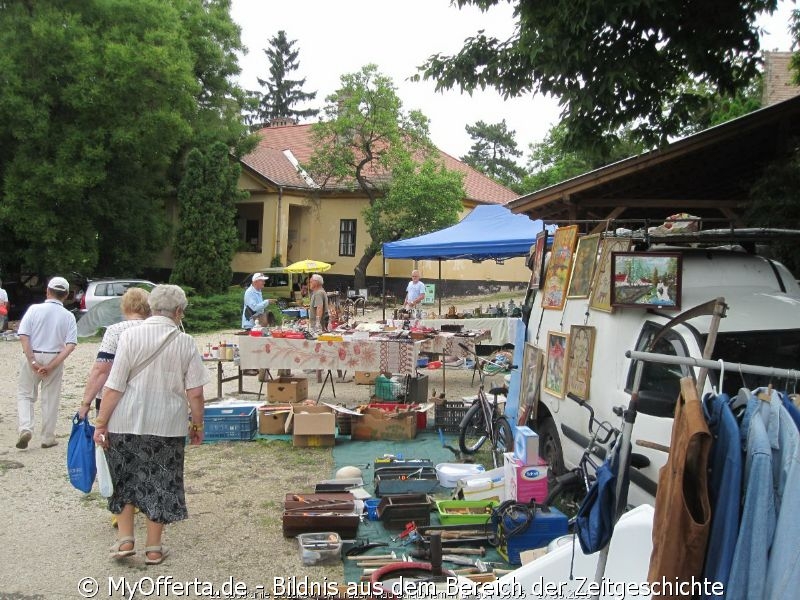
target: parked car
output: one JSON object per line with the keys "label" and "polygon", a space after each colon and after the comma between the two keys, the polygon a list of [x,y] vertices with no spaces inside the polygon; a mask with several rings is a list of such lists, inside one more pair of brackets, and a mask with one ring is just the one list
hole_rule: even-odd
{"label": "parked car", "polygon": [[84,314],[95,305],[109,299],[122,296],[129,287],[140,287],[150,292],[157,284],[150,281],[141,279],[99,279],[97,280],[89,280],[86,284],[86,288],[75,293],[75,301],[78,307],[76,314],[78,318]]}

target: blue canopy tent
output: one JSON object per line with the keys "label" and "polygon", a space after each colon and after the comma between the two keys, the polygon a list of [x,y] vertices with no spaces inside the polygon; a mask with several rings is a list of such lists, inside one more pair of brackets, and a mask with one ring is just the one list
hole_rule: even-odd
{"label": "blue canopy tent", "polygon": [[479,205],[456,225],[434,232],[416,237],[383,244],[383,258],[426,260],[468,259],[473,260],[494,259],[498,260],[527,255],[543,225],[541,220],[532,221],[527,215],[513,213],[502,205]]}

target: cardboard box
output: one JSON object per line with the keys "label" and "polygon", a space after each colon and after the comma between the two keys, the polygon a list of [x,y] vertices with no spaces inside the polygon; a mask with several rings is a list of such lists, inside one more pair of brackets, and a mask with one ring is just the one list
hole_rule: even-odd
{"label": "cardboard box", "polygon": [[539,465],[539,438],[538,434],[526,426],[518,426],[515,431],[514,436],[514,456],[521,461],[525,465]]}
{"label": "cardboard box", "polygon": [[259,433],[265,435],[284,434],[286,422],[291,410],[291,406],[279,407],[281,408],[264,405],[258,409],[259,419]]}
{"label": "cardboard box", "polygon": [[308,380],[304,378],[287,377],[283,376],[272,380],[267,381],[267,398],[270,403],[296,403],[308,398]]}
{"label": "cardboard box", "polygon": [[506,499],[526,503],[533,499],[540,503],[544,502],[548,493],[548,467],[546,462],[540,459],[538,465],[523,465],[519,459],[515,458],[513,452],[504,453],[504,474]]}
{"label": "cardboard box", "polygon": [[366,408],[363,412],[361,417],[353,417],[351,427],[351,440],[403,440],[416,438],[417,428],[417,413],[412,411],[399,413],[386,411],[374,408]]}
{"label": "cardboard box", "polygon": [[323,405],[302,405],[294,404],[292,408],[292,419],[293,447],[327,447],[335,445],[336,422],[334,412],[330,407]]}
{"label": "cardboard box", "polygon": [[375,378],[381,373],[377,372],[373,372],[355,371],[355,376],[354,380],[356,384],[361,385],[370,385],[374,384]]}
{"label": "cardboard box", "polygon": [[454,498],[469,500],[494,500],[499,503],[506,500],[504,477],[504,467],[499,467],[491,470],[466,476],[459,479],[453,494]]}

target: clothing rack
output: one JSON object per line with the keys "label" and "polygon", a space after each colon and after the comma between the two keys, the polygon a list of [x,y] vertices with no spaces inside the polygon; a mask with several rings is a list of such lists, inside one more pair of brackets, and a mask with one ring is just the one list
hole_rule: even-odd
{"label": "clothing rack", "polygon": [[656,362],[665,364],[684,365],[699,367],[707,369],[725,370],[725,371],[754,374],[781,379],[787,379],[800,380],[800,370],[769,367],[739,363],[734,363],[718,360],[710,360],[638,351],[629,350],[624,354],[628,358],[649,362]]}

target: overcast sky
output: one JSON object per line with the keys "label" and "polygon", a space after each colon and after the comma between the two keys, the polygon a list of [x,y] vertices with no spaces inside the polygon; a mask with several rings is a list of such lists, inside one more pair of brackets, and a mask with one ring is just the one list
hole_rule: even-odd
{"label": "overcast sky", "polygon": [[[472,144],[464,128],[480,120],[494,124],[505,118],[508,128],[515,131],[518,148],[527,154],[528,144],[542,140],[551,126],[558,122],[560,110],[555,99],[531,95],[504,101],[494,90],[476,92],[471,96],[455,91],[436,93],[431,82],[412,83],[407,80],[430,55],[437,53],[452,55],[462,47],[464,39],[473,35],[481,28],[503,40],[513,32],[513,12],[510,3],[502,2],[484,14],[470,5],[460,9],[450,6],[449,0],[233,0],[232,17],[242,28],[242,40],[249,53],[240,59],[242,87],[252,90],[260,89],[256,78],[269,79],[269,64],[263,50],[269,46],[269,40],[281,29],[286,30],[288,40],[296,40],[295,49],[299,50],[299,69],[290,76],[306,79],[305,92],[318,92],[314,107],[322,107],[325,97],[340,87],[340,75],[358,71],[369,62],[377,64],[380,72],[392,78],[405,110],[419,109],[429,118],[432,141],[442,150],[457,158],[466,154]],[[785,30],[792,3],[782,0],[780,14],[762,23],[772,34],[762,46],[767,49],[789,50],[789,37]]]}

